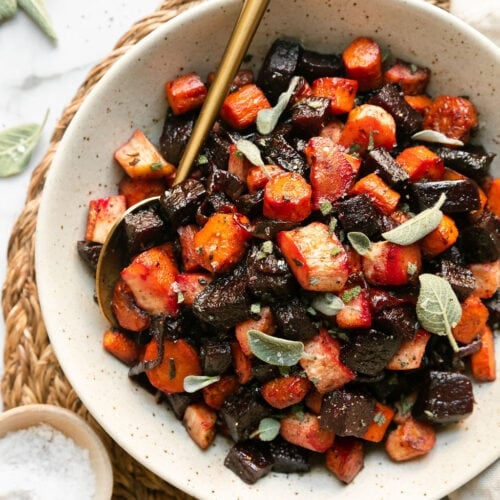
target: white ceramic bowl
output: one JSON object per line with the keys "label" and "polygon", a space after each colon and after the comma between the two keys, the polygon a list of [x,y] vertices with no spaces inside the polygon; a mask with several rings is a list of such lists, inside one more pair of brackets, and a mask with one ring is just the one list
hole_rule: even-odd
{"label": "white ceramic bowl", "polygon": [[0,438],[4,437],[7,433],[14,432],[45,424],[55,429],[74,441],[78,447],[88,450],[90,465],[95,477],[95,500],[105,500],[111,498],[113,489],[113,473],[111,463],[107,451],[99,437],[83,419],[69,410],[49,404],[31,404],[14,408],[0,414]]}
{"label": "white ceramic bowl", "polygon": [[[304,498],[314,494],[314,498],[364,498],[369,494],[370,498],[439,498],[466,482],[499,456],[500,444],[499,406],[500,384],[485,384],[475,389],[477,403],[473,415],[463,423],[440,430],[436,448],[425,458],[398,465],[390,462],[383,452],[369,452],[364,469],[350,486],[344,487],[321,466],[304,476],[270,474],[252,487],[243,483],[222,464],[229,445],[222,437],[207,452],[201,452],[187,436],[182,426],[164,406],[157,406],[148,393],[129,382],[126,368],[103,351],[100,341],[106,326],[93,299],[94,282],[76,255],[76,241],[83,238],[88,200],[115,192],[120,173],[112,158],[113,151],[127,139],[135,128],[142,128],[153,141],[158,140],[166,110],[163,86],[165,81],[188,71],[197,71],[203,76],[216,67],[241,6],[240,0],[211,0],[189,10],[158,29],[126,54],[106,75],[83,104],[67,131],[51,167],[44,191],[37,228],[36,259],[37,280],[44,317],[54,349],[69,380],[93,416],[122,447],[151,470],[176,486],[199,498]],[[497,150],[500,130],[500,59],[499,50],[488,40],[454,17],[420,0],[293,0],[273,0],[250,49],[253,67],[258,68],[264,54],[277,36],[291,36],[301,39],[306,47],[324,52],[340,52],[355,36],[373,36],[383,48],[404,59],[430,67],[433,73],[429,91],[433,94],[446,93],[470,96],[480,113],[482,143],[491,151]]]}

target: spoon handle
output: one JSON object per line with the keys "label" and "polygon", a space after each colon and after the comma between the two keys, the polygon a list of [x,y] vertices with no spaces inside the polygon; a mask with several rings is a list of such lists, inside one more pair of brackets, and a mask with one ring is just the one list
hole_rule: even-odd
{"label": "spoon handle", "polygon": [[193,131],[177,169],[174,185],[179,183],[186,179],[204,141],[217,116],[243,58],[247,51],[251,41],[268,5],[270,0],[245,0],[240,15],[229,40],[221,62],[194,127]]}

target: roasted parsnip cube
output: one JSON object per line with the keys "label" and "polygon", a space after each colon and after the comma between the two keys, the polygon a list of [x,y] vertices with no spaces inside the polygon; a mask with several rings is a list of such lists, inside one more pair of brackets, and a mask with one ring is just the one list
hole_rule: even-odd
{"label": "roasted parsnip cube", "polygon": [[85,239],[86,241],[90,241],[98,243],[104,243],[110,230],[117,220],[122,216],[126,209],[126,201],[125,197],[120,195],[92,200],[89,203]]}

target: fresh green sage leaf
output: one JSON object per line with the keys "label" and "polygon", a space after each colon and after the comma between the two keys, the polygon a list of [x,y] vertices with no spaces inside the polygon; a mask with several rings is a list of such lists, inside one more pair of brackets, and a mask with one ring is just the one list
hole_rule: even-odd
{"label": "fresh green sage leaf", "polygon": [[236,144],[238,150],[254,165],[263,167],[264,165],[259,148],[255,144],[248,140],[244,139],[239,139]]}
{"label": "fresh green sage leaf", "polygon": [[296,76],[291,79],[288,89],[285,92],[281,93],[275,106],[271,108],[263,109],[258,112],[256,122],[256,126],[259,133],[265,135],[270,134],[276,126],[281,115],[286,108],[294,92],[300,77]]}
{"label": "fresh green sage leaf", "polygon": [[19,5],[36,23],[43,31],[48,37],[55,41],[57,40],[57,37],[53,27],[45,5],[44,0],[17,0]]}
{"label": "fresh green sage leaf", "polygon": [[311,304],[314,309],[327,316],[334,316],[340,312],[345,306],[342,300],[337,296],[332,293],[328,292],[316,296],[312,301]]}
{"label": "fresh green sage leaf", "polygon": [[458,347],[452,333],[452,328],[457,324],[461,317],[462,311],[460,303],[450,284],[444,278],[431,274],[422,274],[419,276],[420,286],[420,290],[416,306],[417,317],[423,328],[432,333],[439,335],[447,335],[454,352],[458,352]]}
{"label": "fresh green sage leaf", "polygon": [[188,393],[193,393],[216,382],[220,380],[220,376],[207,376],[189,375],[184,378],[183,385],[184,391]]}
{"label": "fresh green sage leaf", "polygon": [[435,229],[441,221],[443,214],[440,209],[447,197],[443,193],[433,207],[424,210],[412,218],[393,229],[389,231],[382,233],[383,238],[393,243],[401,245],[409,245],[421,239]]}
{"label": "fresh green sage leaf", "polygon": [[429,129],[425,129],[415,133],[411,137],[412,140],[433,143],[437,143],[447,145],[459,146],[463,146],[465,144],[463,142],[457,139],[450,138],[440,132],[433,130]]}
{"label": "fresh green sage leaf", "polygon": [[18,8],[16,0],[1,0],[0,3],[0,22],[4,21],[4,20],[8,19],[14,15]]}
{"label": "fresh green sage leaf", "polygon": [[350,232],[346,234],[350,243],[356,252],[361,255],[365,255],[371,248],[372,244],[370,240],[364,233],[358,232]]}
{"label": "fresh green sage leaf", "polygon": [[28,123],[0,131],[0,177],[6,177],[18,174],[25,168],[29,161],[31,154],[39,139],[43,128],[47,119],[48,113],[47,113],[42,124]]}
{"label": "fresh green sage leaf", "polygon": [[273,418],[266,417],[261,420],[259,424],[258,429],[253,433],[252,433],[251,437],[256,437],[258,436],[261,441],[271,441],[275,439],[278,435],[280,430],[281,425],[279,421]]}
{"label": "fresh green sage leaf", "polygon": [[248,330],[249,348],[255,356],[261,360],[269,364],[279,366],[294,366],[304,356],[304,344],[299,341],[294,341],[271,336],[257,330]]}

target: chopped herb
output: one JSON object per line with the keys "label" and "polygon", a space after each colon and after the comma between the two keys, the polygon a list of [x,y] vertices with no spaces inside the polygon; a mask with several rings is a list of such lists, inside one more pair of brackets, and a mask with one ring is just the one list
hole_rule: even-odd
{"label": "chopped herb", "polygon": [[180,304],[184,302],[184,297],[183,293],[179,291],[177,294],[177,300],[178,304]]}
{"label": "chopped herb", "polygon": [[310,286],[314,286],[318,284],[320,282],[320,278],[316,277],[312,277],[309,282]]}
{"label": "chopped herb", "polygon": [[313,306],[307,308],[307,312],[313,316],[315,316],[317,313]]}
{"label": "chopped herb", "polygon": [[169,364],[169,380],[173,380],[175,378],[176,374],[176,369],[175,360],[171,357],[170,356],[168,360]]}
{"label": "chopped herb", "polygon": [[331,217],[328,227],[328,231],[330,235],[334,233],[337,225],[337,220],[335,217]]}
{"label": "chopped herb", "polygon": [[348,303],[352,300],[358,297],[362,290],[361,286],[356,286],[344,292],[343,293],[341,298],[344,303]]}
{"label": "chopped herb", "polygon": [[377,425],[381,426],[386,423],[386,418],[383,414],[382,412],[377,412],[373,418],[373,420]]}
{"label": "chopped herb", "polygon": [[200,246],[195,248],[195,252],[198,254],[201,254],[203,250],[203,247]]}
{"label": "chopped herb", "polygon": [[333,248],[330,253],[332,257],[336,257],[339,253],[341,253],[342,250],[338,247],[334,248]]}
{"label": "chopped herb", "polygon": [[161,162],[155,162],[150,165],[151,172],[152,171],[158,171],[162,170],[163,166]]}
{"label": "chopped herb", "polygon": [[415,263],[411,262],[408,262],[407,267],[407,272],[408,276],[412,277],[413,276],[417,273],[418,269]]}
{"label": "chopped herb", "polygon": [[292,258],[293,261],[297,267],[302,267],[303,265],[303,263],[299,260],[295,258]]}
{"label": "chopped herb", "polygon": [[261,310],[261,307],[260,303],[255,303],[251,304],[250,310],[252,314],[260,314]]}
{"label": "chopped herb", "polygon": [[424,410],[424,412],[423,412],[428,418],[432,419],[434,418],[434,414],[430,411],[428,410]]}
{"label": "chopped herb", "polygon": [[273,242],[269,240],[268,240],[264,242],[263,242],[261,246],[262,251],[267,254],[272,254],[273,252]]}
{"label": "chopped herb", "polygon": [[199,155],[197,160],[197,164],[199,165],[203,165],[208,164],[208,159],[206,155]]}
{"label": "chopped herb", "polygon": [[410,70],[412,74],[415,74],[418,70],[418,66],[412,63],[411,65],[410,63]]}
{"label": "chopped herb", "polygon": [[332,203],[330,201],[326,201],[322,203],[321,202],[320,209],[321,213],[326,216],[327,215],[332,212],[333,207]]}

